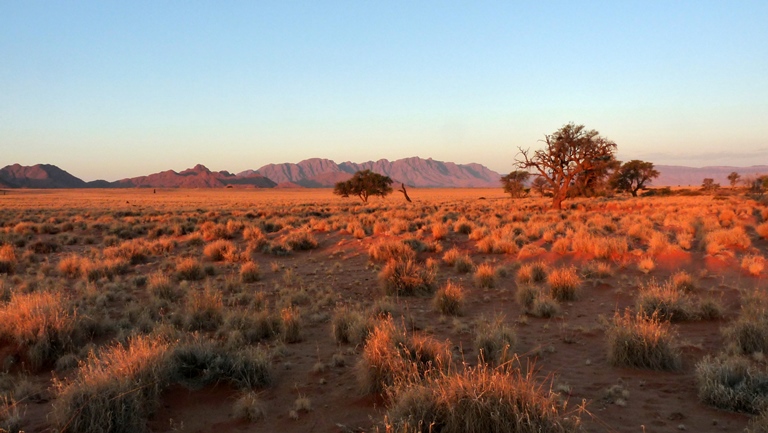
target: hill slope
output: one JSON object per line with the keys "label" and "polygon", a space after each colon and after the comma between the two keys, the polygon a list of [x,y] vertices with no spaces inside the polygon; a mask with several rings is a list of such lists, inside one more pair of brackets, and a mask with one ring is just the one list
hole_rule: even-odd
{"label": "hill slope", "polygon": [[13,164],[0,169],[0,182],[10,187],[33,188],[81,188],[86,187],[86,183],[82,180],[61,169],[54,165],[46,164],[39,164],[32,166],[22,166],[19,164]]}

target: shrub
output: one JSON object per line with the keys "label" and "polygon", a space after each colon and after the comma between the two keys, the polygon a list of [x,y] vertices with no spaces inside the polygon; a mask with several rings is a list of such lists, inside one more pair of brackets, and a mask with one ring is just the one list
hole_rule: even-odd
{"label": "shrub", "polygon": [[548,318],[553,317],[558,314],[560,310],[558,302],[554,299],[549,296],[539,296],[534,300],[533,304],[529,313],[530,314],[536,317],[541,317]]}
{"label": "shrub", "polygon": [[0,274],[12,274],[14,271],[18,260],[17,259],[14,247],[11,245],[6,244],[1,246],[0,247]]}
{"label": "shrub", "polygon": [[737,319],[724,329],[723,333],[727,341],[734,345],[737,352],[743,354],[750,354],[758,352],[768,353],[768,297],[761,291],[755,290],[754,292],[746,293],[743,297],[741,310]]}
{"label": "shrub", "polygon": [[542,262],[538,262],[534,263],[529,263],[521,266],[517,273],[516,279],[518,284],[524,284],[539,283],[545,281],[547,277],[547,266]]}
{"label": "shrub", "polygon": [[148,290],[155,296],[161,299],[172,301],[178,300],[181,296],[181,294],[173,284],[170,278],[166,274],[158,272],[153,274],[149,277]]}
{"label": "shrub", "polygon": [[282,334],[283,340],[287,343],[295,343],[302,340],[301,329],[302,323],[299,311],[293,307],[281,309],[281,313],[283,336]]}
{"label": "shrub", "polygon": [[240,278],[243,283],[252,283],[258,281],[260,278],[260,271],[258,263],[248,261],[241,266],[240,273]]}
{"label": "shrub", "polygon": [[81,365],[74,377],[67,380],[54,382],[57,398],[53,413],[53,421],[57,431],[68,433],[108,433],[145,431],[148,417],[158,405],[161,391],[169,382],[171,375],[168,344],[155,338],[147,337],[136,337],[129,340],[127,347],[118,344],[100,351],[98,355],[91,353],[86,363]]}
{"label": "shrub", "polygon": [[398,240],[382,240],[371,246],[368,251],[370,258],[375,261],[383,261],[387,262],[391,260],[398,260],[402,261],[409,260],[415,260],[415,251],[408,245]]}
{"label": "shrub", "polygon": [[517,338],[514,330],[503,322],[503,318],[498,318],[492,322],[482,321],[477,327],[475,331],[475,336],[474,345],[483,361],[489,363],[501,364],[509,360],[517,342]]}
{"label": "shrub", "polygon": [[290,250],[297,251],[301,251],[314,249],[318,247],[318,243],[314,236],[307,230],[298,230],[290,233],[286,236],[283,242]]}
{"label": "shrub", "polygon": [[192,341],[176,346],[172,352],[173,380],[187,387],[194,389],[224,380],[242,389],[261,388],[272,384],[271,362],[269,356],[262,349],[250,347],[240,350],[226,350],[211,340],[196,338]]}
{"label": "shrub", "polygon": [[484,263],[479,265],[475,271],[474,276],[474,280],[476,285],[481,288],[493,288],[496,283],[496,277],[493,266],[488,263]]}
{"label": "shrub", "polygon": [[205,278],[205,273],[200,262],[192,258],[185,258],[176,263],[176,274],[179,280],[191,280],[189,281],[201,280]]}
{"label": "shrub", "polygon": [[259,249],[263,247],[267,242],[266,237],[260,228],[253,226],[249,226],[244,228],[243,232],[243,236],[245,240],[246,240],[256,248],[254,249]]}
{"label": "shrub", "polygon": [[571,301],[577,299],[577,293],[581,284],[581,280],[575,268],[573,267],[563,268],[555,269],[549,273],[547,279],[550,289],[550,293],[553,298],[559,301]]}
{"label": "shrub", "polygon": [[449,231],[448,227],[444,224],[440,223],[437,223],[431,226],[433,227],[431,228],[433,236],[435,240],[441,240],[445,238]]}
{"label": "shrub", "polygon": [[518,284],[515,295],[517,303],[527,312],[531,311],[533,307],[535,301],[541,296],[540,289],[534,286],[527,284]]}
{"label": "shrub", "polygon": [[335,309],[332,320],[332,333],[337,344],[361,344],[369,334],[371,326],[369,321],[358,311],[353,310],[346,306]]}
{"label": "shrub", "polygon": [[435,281],[436,277],[434,269],[421,268],[413,259],[402,260],[390,259],[378,276],[383,285],[387,294],[392,295],[403,295],[408,296],[432,293],[435,289]]}
{"label": "shrub", "polygon": [[686,292],[690,292],[694,290],[695,286],[691,275],[684,271],[680,271],[672,275],[671,280],[671,285],[676,289],[680,291]]}
{"label": "shrub", "polygon": [[209,287],[202,291],[194,291],[190,297],[187,306],[188,311],[187,326],[190,330],[216,331],[223,322],[223,303],[221,294]]}
{"label": "shrub", "polygon": [[751,365],[750,361],[742,357],[715,357],[705,356],[696,366],[696,377],[699,397],[702,402],[727,410],[751,413],[755,414],[768,408],[768,395],[764,392],[768,384],[768,374],[763,370]]}
{"label": "shrub", "polygon": [[373,329],[364,347],[362,357],[357,366],[358,378],[364,391],[369,392],[381,392],[396,383],[413,382],[421,380],[425,377],[448,368],[451,362],[451,355],[447,345],[431,338],[417,335],[408,335],[402,330],[396,327],[390,318],[379,322]]}
{"label": "shrub", "polygon": [[568,417],[557,395],[535,379],[531,373],[525,374],[518,368],[491,368],[482,364],[476,367],[467,367],[461,373],[436,375],[428,378],[422,383],[413,385],[399,384],[390,391],[392,403],[387,413],[386,430],[395,433],[439,431],[445,433],[526,432],[559,433],[578,431],[580,422],[577,416]]}
{"label": "shrub", "polygon": [[65,257],[60,260],[57,266],[58,270],[67,278],[75,278],[79,276],[81,272],[81,266],[82,258],[76,255],[72,254]]}
{"label": "shrub", "polygon": [[468,273],[474,270],[474,264],[470,256],[466,254],[462,254],[456,258],[454,264],[455,270],[459,273]]}
{"label": "shrub", "polygon": [[660,319],[656,313],[649,316],[641,312],[634,315],[627,309],[623,315],[616,313],[612,323],[607,330],[608,342],[608,358],[612,365],[617,366],[643,368],[657,370],[678,370],[681,366],[681,356],[679,351],[675,346],[669,323]]}
{"label": "shrub", "polygon": [[237,261],[237,252],[236,248],[232,242],[226,240],[221,239],[214,241],[205,246],[203,253],[208,258],[213,261],[222,261],[226,259],[228,261]]}
{"label": "shrub", "polygon": [[661,285],[654,281],[642,288],[638,296],[637,305],[638,310],[647,316],[652,316],[655,312],[661,320],[670,321],[682,321],[694,319],[696,315],[695,309],[693,303],[685,293],[679,290],[671,283]]}
{"label": "shrub", "polygon": [[610,264],[602,262],[593,261],[584,265],[581,270],[582,275],[586,278],[603,278],[610,277],[613,272]]}
{"label": "shrub", "polygon": [[456,262],[456,261],[461,255],[461,251],[454,247],[445,252],[442,259],[445,264],[449,266],[454,266]]}
{"label": "shrub", "polygon": [[25,294],[13,293],[8,303],[0,306],[0,340],[9,340],[14,342],[21,350],[25,351],[30,363],[35,368],[40,368],[45,364],[53,362],[63,351],[71,346],[73,335],[76,330],[75,315],[68,310],[66,302],[61,293],[40,291]]}
{"label": "shrub", "polygon": [[461,315],[463,309],[465,297],[464,289],[460,284],[449,281],[437,291],[433,300],[433,304],[436,310],[443,314],[455,316]]}

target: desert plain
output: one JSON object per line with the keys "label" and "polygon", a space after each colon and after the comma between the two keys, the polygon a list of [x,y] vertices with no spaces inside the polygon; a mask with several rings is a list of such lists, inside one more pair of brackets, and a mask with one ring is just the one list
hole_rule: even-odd
{"label": "desert plain", "polygon": [[29,432],[92,432],[133,431],[234,432],[493,431],[500,416],[516,420],[497,431],[704,432],[765,431],[768,381],[764,351],[768,346],[768,323],[765,258],[768,245],[768,207],[740,193],[662,197],[569,199],[561,211],[551,210],[548,198],[509,199],[500,189],[411,189],[412,204],[397,193],[364,203],[354,198],[339,198],[326,189],[267,190],[233,189],[10,190],[0,197],[0,429]]}

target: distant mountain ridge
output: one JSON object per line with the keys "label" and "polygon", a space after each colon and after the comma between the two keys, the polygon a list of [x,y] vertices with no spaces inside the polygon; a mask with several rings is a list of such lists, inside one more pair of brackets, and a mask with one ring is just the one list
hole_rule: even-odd
{"label": "distant mountain ridge", "polygon": [[331,187],[337,182],[349,179],[355,172],[367,169],[391,177],[396,183],[404,183],[413,187],[499,187],[501,175],[480,164],[460,164],[438,161],[428,158],[411,157],[393,161],[383,159],[361,163],[345,162],[338,164],[329,159],[313,158],[296,163],[268,164],[256,170],[247,170],[238,174],[242,175],[256,172],[280,184],[293,184],[306,187]]}
{"label": "distant mountain ridge", "polygon": [[82,188],[87,186],[86,182],[57,167],[58,166],[47,164],[39,164],[32,166],[22,166],[18,164],[9,165],[0,170],[0,183],[5,185],[9,188]]}
{"label": "distant mountain ridge", "polygon": [[652,186],[700,186],[704,178],[712,178],[716,183],[720,183],[723,186],[730,185],[727,177],[730,173],[735,172],[739,174],[743,180],[745,177],[768,174],[768,165],[757,165],[746,167],[724,166],[689,167],[683,166],[661,165],[656,165],[655,168],[660,172],[660,176],[652,182]]}

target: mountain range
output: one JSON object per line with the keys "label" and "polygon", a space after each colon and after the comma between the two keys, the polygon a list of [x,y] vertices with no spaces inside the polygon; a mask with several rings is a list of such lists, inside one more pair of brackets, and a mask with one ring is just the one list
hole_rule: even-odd
{"label": "mountain range", "polygon": [[[313,158],[296,163],[269,164],[255,170],[248,170],[235,174],[225,171],[212,171],[200,164],[180,172],[169,170],[143,176],[112,181],[100,180],[86,182],[54,165],[38,164],[33,166],[9,165],[0,170],[0,188],[212,188],[237,187],[264,188],[314,188],[331,187],[337,182],[348,179],[357,171],[367,169],[390,177],[397,183],[403,183],[412,187],[454,187],[461,188],[482,187],[493,188],[500,187],[499,179],[502,175],[479,164],[458,164],[414,157],[391,161],[384,159],[362,163],[344,162],[338,164],[329,159]],[[681,166],[657,165],[660,176],[652,182],[652,186],[699,186],[704,178],[713,178],[716,183],[728,185],[727,175],[735,171],[744,178],[761,174],[768,174],[768,165],[759,165],[748,167],[714,166],[697,168]]]}

